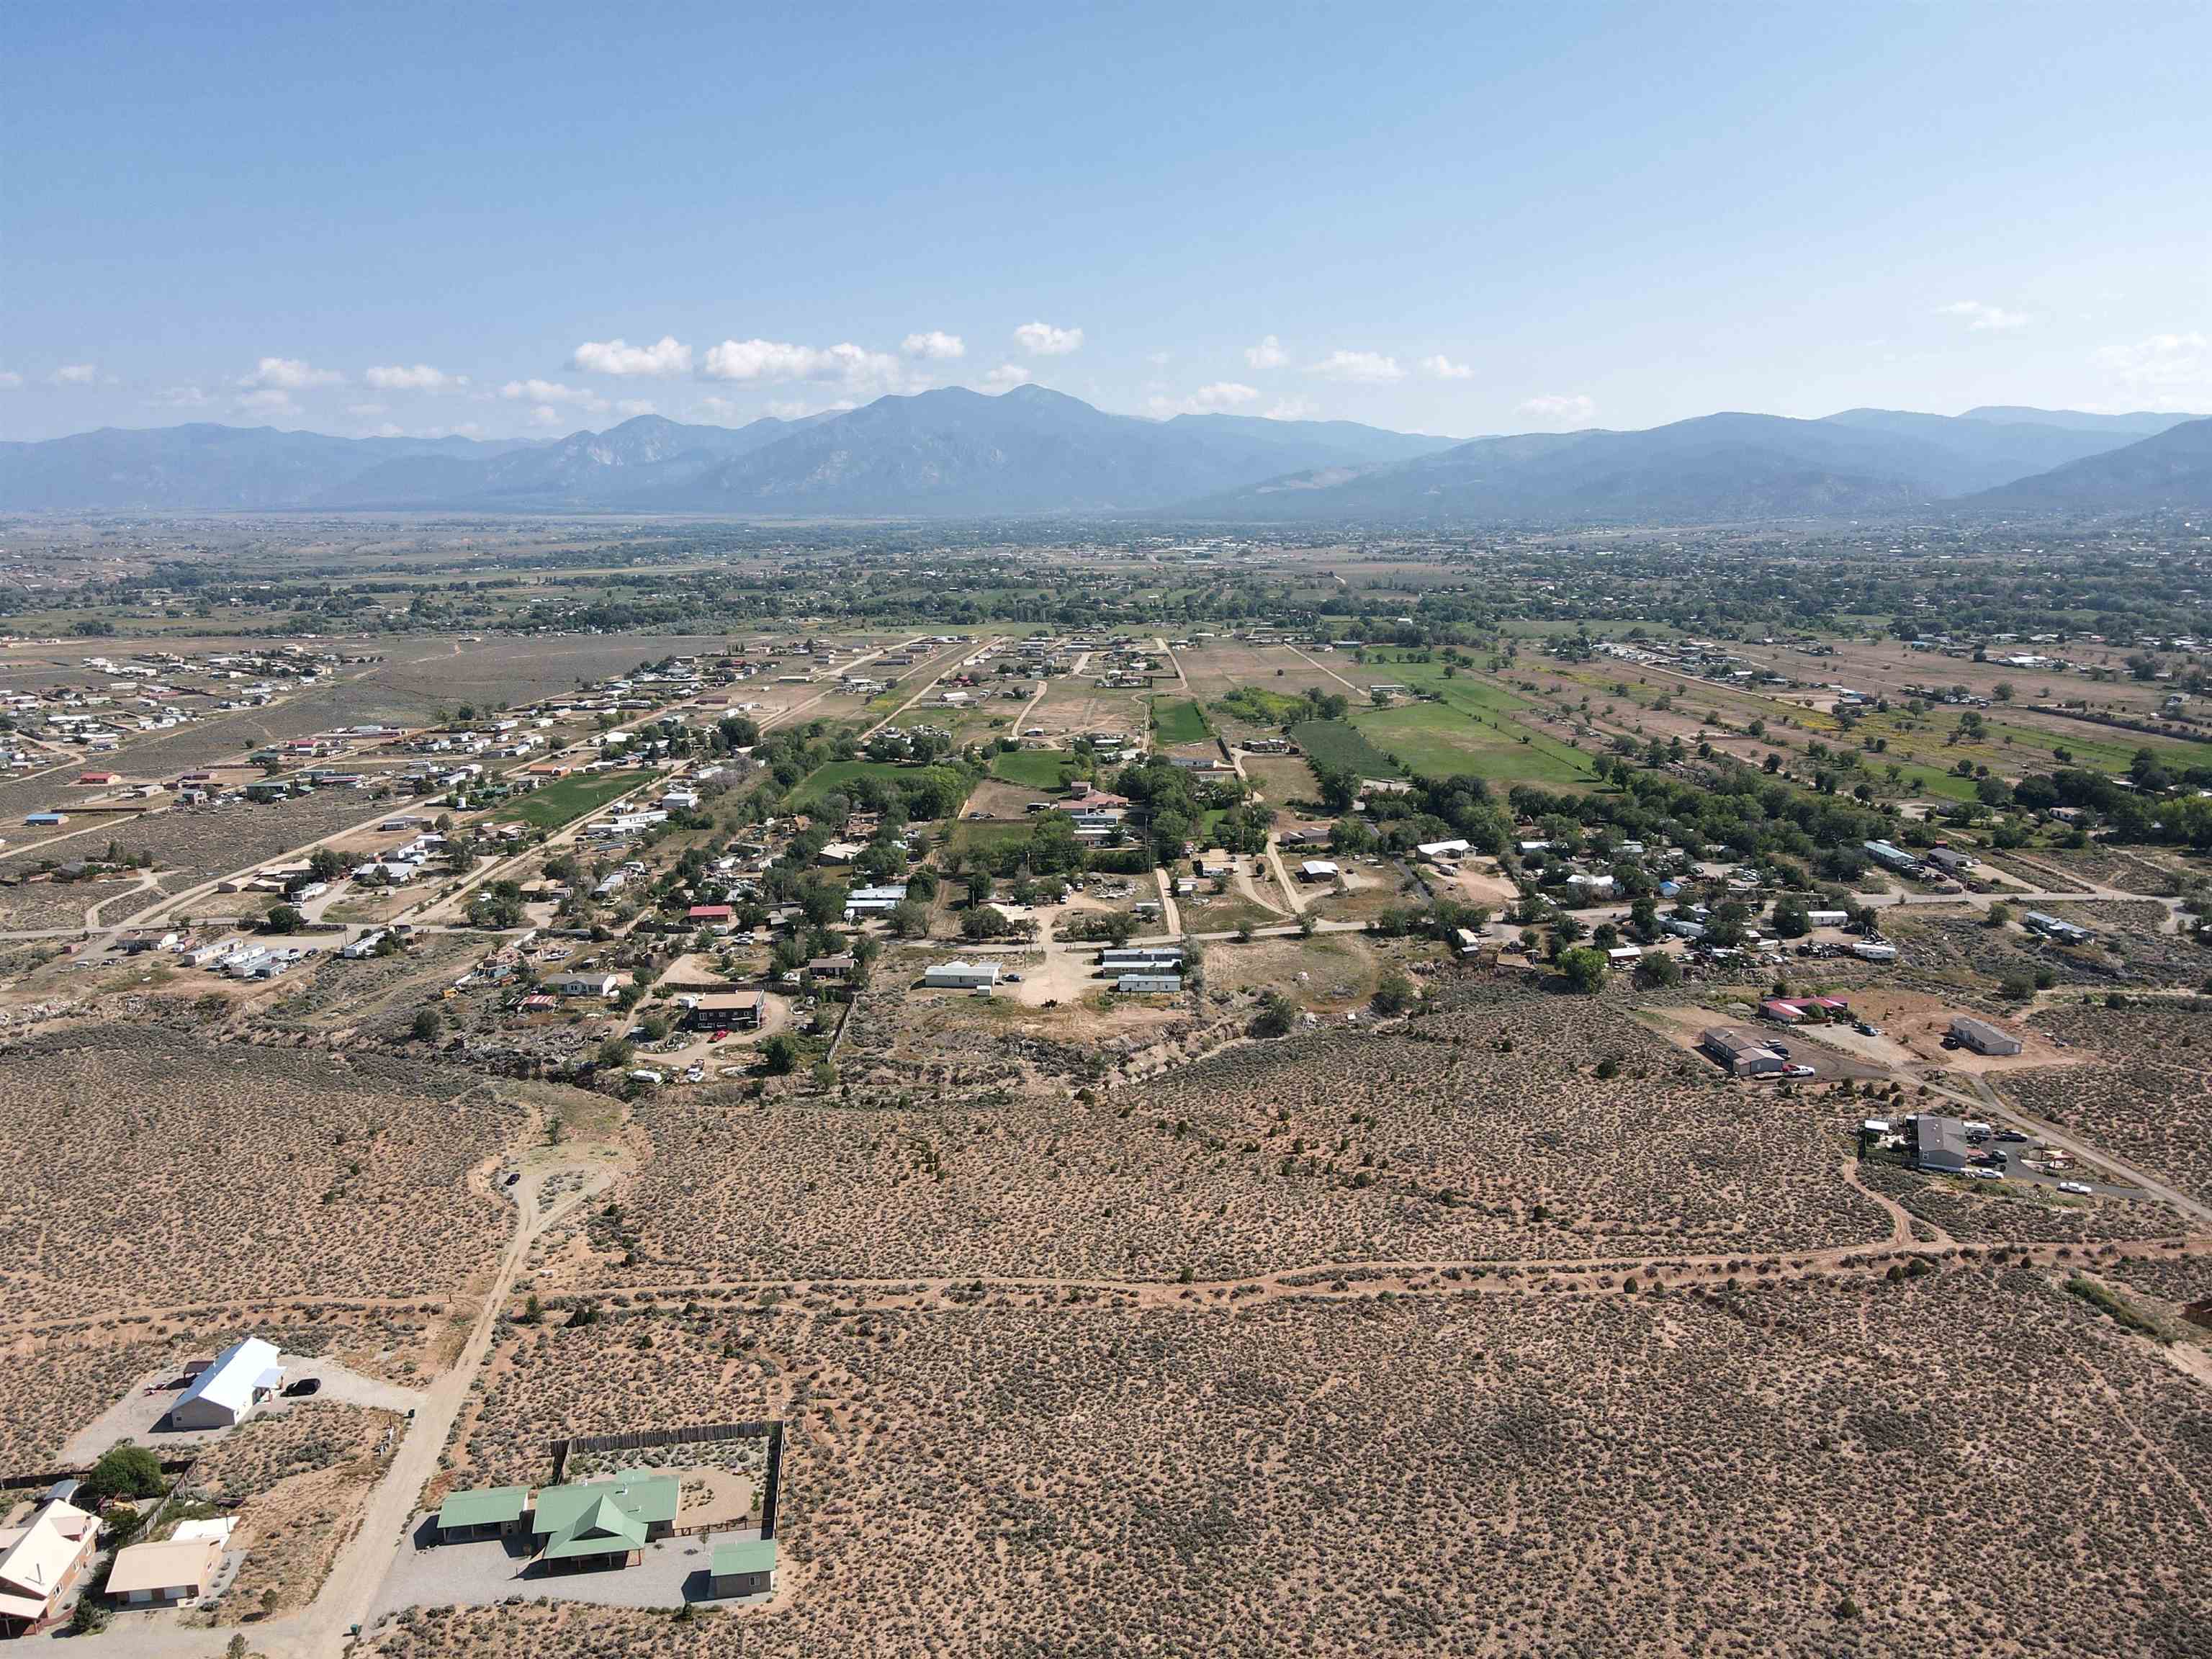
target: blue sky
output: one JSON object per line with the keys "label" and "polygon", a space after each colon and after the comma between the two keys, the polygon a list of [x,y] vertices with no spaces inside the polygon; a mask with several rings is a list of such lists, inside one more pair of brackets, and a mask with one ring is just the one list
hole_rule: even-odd
{"label": "blue sky", "polygon": [[1954,411],[1980,402],[2212,409],[2212,137],[2200,77],[2212,54],[2212,9],[2198,4],[1164,6],[406,6],[37,5],[12,9],[0,83],[0,436],[204,419],[345,432],[557,434],[643,410],[726,423],[951,382],[992,389],[1026,377],[1130,414],[1197,408],[1348,418],[1455,434],[1577,425],[1641,426],[1725,407],[1810,416],[1860,404]]}

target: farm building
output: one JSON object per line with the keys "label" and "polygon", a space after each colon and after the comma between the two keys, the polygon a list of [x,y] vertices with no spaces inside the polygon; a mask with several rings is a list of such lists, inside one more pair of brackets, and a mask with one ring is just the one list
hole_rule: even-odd
{"label": "farm building", "polygon": [[928,988],[989,989],[995,988],[1001,970],[996,963],[969,963],[954,961],[929,966],[925,970],[923,983]]}
{"label": "farm building", "polygon": [[1926,860],[1948,874],[1959,876],[1978,868],[1978,860],[1972,856],[1945,847],[1937,847],[1927,850]]}
{"label": "farm building", "polygon": [[869,915],[886,915],[907,899],[908,889],[905,883],[854,888],[847,894],[844,919],[849,923]]}
{"label": "farm building", "polygon": [[1964,1016],[1953,1018],[1949,1030],[1950,1035],[1961,1045],[1978,1054],[1991,1056],[2016,1055],[2023,1050],[2021,1041],[1998,1028],[1978,1019]]}
{"label": "farm building", "polygon": [[171,1428],[180,1430],[229,1428],[246,1419],[258,1403],[283,1386],[283,1372],[276,1346],[258,1338],[245,1338],[227,1349],[194,1377],[167,1415]]}
{"label": "farm building", "polygon": [[1717,1026],[1705,1030],[1699,1039],[1699,1048],[1735,1077],[1778,1075],[1788,1065],[1783,1056],[1750,1035]]}
{"label": "farm building", "polygon": [[1415,850],[1422,859],[1433,862],[1449,857],[1463,857],[1470,852],[1470,844],[1465,839],[1452,839],[1419,845]]}
{"label": "farm building", "polygon": [[689,1023],[694,1029],[713,1030],[757,1030],[764,1022],[766,1009],[765,994],[758,989],[741,992],[708,994],[699,997],[690,1010]]}
{"label": "farm building", "polygon": [[732,1598],[771,1593],[777,1556],[777,1545],[772,1538],[749,1539],[727,1539],[715,1544],[710,1556],[709,1579],[710,1594],[716,1598]]}
{"label": "farm building", "polygon": [[135,1544],[118,1552],[111,1566],[105,1594],[131,1607],[172,1605],[192,1601],[205,1594],[216,1578],[223,1550],[221,1542],[211,1537]]}
{"label": "farm building", "polygon": [[56,1614],[61,1599],[79,1577],[95,1549],[100,1523],[95,1516],[59,1497],[51,1497],[22,1524],[0,1529],[0,1634],[23,1636]]}
{"label": "farm building", "polygon": [[1912,1163],[1917,1168],[1953,1173],[1966,1168],[1973,1152],[1966,1138],[1964,1122],[1960,1119],[1932,1114],[1918,1114],[1906,1119],[1906,1136]]}
{"label": "farm building", "polygon": [[1846,910],[1808,910],[1806,919],[1808,926],[1814,927],[1842,927],[1849,919]]}
{"label": "farm building", "polygon": [[1329,860],[1308,860],[1302,862],[1298,867],[1299,879],[1304,882],[1334,881],[1340,876],[1340,870],[1337,864]]}
{"label": "farm building", "polygon": [[1635,967],[1644,955],[1641,948],[1634,945],[1626,945],[1608,949],[1606,953],[1609,967],[1618,969]]}
{"label": "farm building", "polygon": [[522,1529],[523,1518],[530,1507],[530,1489],[522,1486],[457,1492],[447,1496],[438,1512],[437,1522],[441,1541],[449,1543],[502,1537]]}
{"label": "farm building", "polygon": [[1183,986],[1180,974],[1166,973],[1126,973],[1115,979],[1115,989],[1117,994],[1179,994]]}

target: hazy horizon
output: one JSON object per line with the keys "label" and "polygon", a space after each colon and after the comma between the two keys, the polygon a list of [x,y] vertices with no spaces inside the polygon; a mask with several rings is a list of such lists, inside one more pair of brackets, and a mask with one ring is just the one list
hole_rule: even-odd
{"label": "hazy horizon", "polygon": [[2211,238],[2174,185],[2212,163],[2188,77],[2212,45],[2212,16],[2182,6],[2138,9],[2085,31],[2073,13],[1886,6],[1768,21],[1595,6],[1511,16],[1414,7],[1347,35],[1325,15],[1272,18],[1264,31],[1158,6],[1097,18],[971,10],[957,26],[886,9],[833,19],[662,8],[603,43],[604,13],[556,6],[521,32],[507,18],[402,7],[343,18],[254,7],[218,38],[189,16],[83,7],[18,18],[12,44],[9,323],[0,335],[0,435],[20,439],[200,419],[343,434],[554,436],[645,413],[726,426],[945,385],[1047,385],[1120,414],[1270,413],[1447,434],[1657,424],[1720,409],[1812,416],[1863,404],[1949,413],[1991,402],[2111,411],[2212,408]]}

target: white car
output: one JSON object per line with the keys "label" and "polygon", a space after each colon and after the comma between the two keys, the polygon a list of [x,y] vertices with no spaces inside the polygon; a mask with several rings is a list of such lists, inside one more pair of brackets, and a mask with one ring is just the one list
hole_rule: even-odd
{"label": "white car", "polygon": [[1961,1172],[1969,1177],[1979,1180],[2000,1180],[2003,1178],[2002,1172],[1996,1170],[1984,1167],[1974,1167],[1966,1169]]}
{"label": "white car", "polygon": [[2063,1181],[2057,1183],[2057,1190],[2062,1193],[2083,1196],[2093,1195],[2094,1190],[2090,1185],[2076,1181]]}
{"label": "white car", "polygon": [[1784,1075],[1795,1079],[1810,1078],[1815,1075],[1815,1068],[1810,1065],[1800,1064],[1791,1064],[1785,1067]]}

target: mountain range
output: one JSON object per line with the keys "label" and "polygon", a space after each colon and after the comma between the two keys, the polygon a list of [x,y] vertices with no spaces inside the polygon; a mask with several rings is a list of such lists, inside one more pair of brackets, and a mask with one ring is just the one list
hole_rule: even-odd
{"label": "mountain range", "polygon": [[1722,521],[1780,517],[1864,516],[1926,511],[2087,511],[2212,505],[2212,420],[2178,414],[2106,415],[1990,405],[1956,416],[1859,408],[1816,420],[1724,412],[1642,430],[1523,434],[1459,441],[1352,424],[1191,413],[1161,422],[1108,413],[1067,395],[1029,385],[995,397],[951,387],[792,421],[767,417],[741,428],[686,425],[651,415],[550,441],[344,437],[200,424],[148,430],[107,429],[40,442],[0,443],[0,512],[297,511],[664,512],[778,518],[975,518],[1062,514],[1158,515],[1236,522]]}

